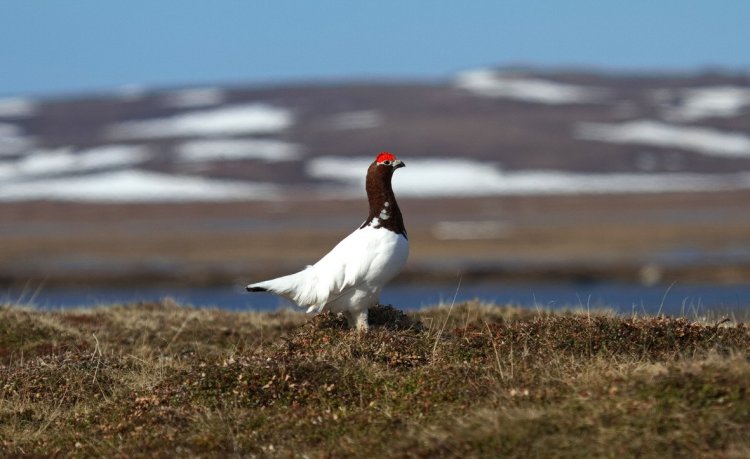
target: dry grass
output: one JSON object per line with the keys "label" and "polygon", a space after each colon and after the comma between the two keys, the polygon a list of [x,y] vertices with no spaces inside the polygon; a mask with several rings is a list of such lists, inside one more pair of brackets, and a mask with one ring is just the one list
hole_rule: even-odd
{"label": "dry grass", "polygon": [[0,450],[5,455],[145,456],[418,457],[447,456],[570,457],[608,456],[697,457],[747,457],[750,451],[750,330],[742,323],[702,323],[659,317],[625,318],[605,313],[553,313],[467,303],[453,308],[435,308],[408,315],[384,306],[371,312],[372,331],[362,335],[345,329],[343,320],[327,314],[314,318],[291,312],[265,314],[189,309],[168,302],[60,312],[40,312],[9,306],[0,309]]}

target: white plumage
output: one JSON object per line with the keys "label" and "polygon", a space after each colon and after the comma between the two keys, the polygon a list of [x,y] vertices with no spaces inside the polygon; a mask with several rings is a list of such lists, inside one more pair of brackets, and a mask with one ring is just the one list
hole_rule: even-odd
{"label": "white plumage", "polygon": [[403,163],[388,153],[381,153],[368,170],[367,190],[370,207],[370,215],[363,225],[337,244],[332,250],[316,263],[297,273],[248,285],[247,291],[268,291],[284,296],[310,312],[329,310],[335,313],[344,313],[350,326],[354,326],[358,329],[367,329],[367,310],[378,303],[381,291],[387,282],[397,275],[406,262],[409,251],[409,244],[402,222],[401,214],[390,186],[390,179],[395,168],[403,167]]}
{"label": "white plumage", "polygon": [[350,324],[356,323],[357,328],[367,328],[367,310],[378,302],[380,293],[384,285],[398,273],[405,263],[409,252],[408,240],[402,235],[368,225],[361,229],[356,230],[338,244],[318,262],[297,273],[271,280],[250,285],[251,289],[259,287],[286,297],[303,307],[307,307],[307,312],[320,312],[326,309],[336,313],[345,313]]}

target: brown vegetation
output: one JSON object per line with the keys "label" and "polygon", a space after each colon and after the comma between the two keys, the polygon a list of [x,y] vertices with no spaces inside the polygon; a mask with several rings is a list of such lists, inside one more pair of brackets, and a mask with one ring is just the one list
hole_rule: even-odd
{"label": "brown vegetation", "polygon": [[750,452],[750,331],[745,324],[718,320],[709,324],[662,317],[620,317],[605,313],[547,312],[467,303],[453,308],[439,307],[407,315],[386,306],[371,310],[371,331],[362,335],[344,328],[344,320],[327,314],[313,318],[289,311],[266,314],[184,308],[167,301],[161,303],[42,313],[10,306],[0,309],[0,449],[5,455],[156,456],[415,457],[450,456],[571,457],[614,456],[746,457]]}
{"label": "brown vegetation", "polygon": [[[658,195],[531,196],[437,199],[399,199],[410,236],[411,256],[399,282],[455,281],[457,272],[467,281],[569,281],[588,280],[641,282],[642,267],[650,267],[661,283],[750,283],[750,216],[750,191],[739,192],[662,194]],[[246,284],[251,281],[286,274],[316,261],[366,218],[366,201],[306,201],[299,196],[282,203],[85,204],[36,202],[0,205],[0,286],[142,285],[173,284],[193,286]],[[488,234],[460,235],[443,234],[438,230],[445,221],[471,230],[473,225],[495,224]]]}

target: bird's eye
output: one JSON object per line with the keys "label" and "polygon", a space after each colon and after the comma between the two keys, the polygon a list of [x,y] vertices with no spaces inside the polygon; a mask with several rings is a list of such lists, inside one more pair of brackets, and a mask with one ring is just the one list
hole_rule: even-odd
{"label": "bird's eye", "polygon": [[388,166],[391,165],[391,161],[390,160],[386,160],[382,162],[384,163],[383,164]]}

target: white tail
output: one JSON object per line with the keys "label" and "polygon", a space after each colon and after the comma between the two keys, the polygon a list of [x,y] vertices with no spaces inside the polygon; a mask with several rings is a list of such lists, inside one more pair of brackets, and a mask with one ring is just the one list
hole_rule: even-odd
{"label": "white tail", "polygon": [[321,302],[325,302],[329,294],[327,289],[323,292],[320,291],[321,284],[318,280],[316,271],[313,266],[309,266],[305,269],[296,273],[278,278],[256,283],[247,286],[247,291],[254,292],[268,291],[285,297],[303,307],[317,307]]}

